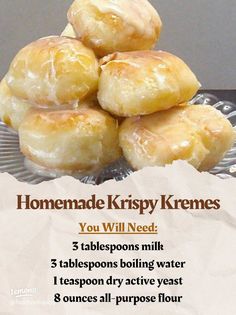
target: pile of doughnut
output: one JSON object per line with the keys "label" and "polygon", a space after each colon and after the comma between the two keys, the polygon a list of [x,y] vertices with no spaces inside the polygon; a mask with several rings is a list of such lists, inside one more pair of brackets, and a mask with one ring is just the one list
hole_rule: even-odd
{"label": "pile of doughnut", "polygon": [[124,156],[134,170],[138,170],[148,166],[163,166],[177,160],[185,160],[199,170],[203,171],[211,169],[221,160],[233,144],[235,139],[234,130],[230,123],[221,113],[211,106],[201,105],[196,106],[189,103],[200,87],[198,80],[191,70],[182,60],[171,53],[153,50],[159,38],[162,27],[162,22],[157,12],[147,0],[75,0],[68,11],[68,25],[61,35],[42,38],[28,45],[19,52],[11,63],[9,70],[0,85],[0,119],[19,133],[20,148],[33,170],[42,169],[67,174],[94,174],[113,162]]}

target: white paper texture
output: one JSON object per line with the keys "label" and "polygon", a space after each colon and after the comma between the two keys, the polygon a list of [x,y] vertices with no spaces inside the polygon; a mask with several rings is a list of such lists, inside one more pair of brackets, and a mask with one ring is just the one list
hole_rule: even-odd
{"label": "white paper texture", "polygon": [[[236,315],[236,179],[223,180],[206,173],[201,174],[182,161],[165,168],[148,168],[133,174],[122,182],[109,181],[99,186],[85,185],[70,177],[66,177],[34,186],[19,182],[8,174],[0,174],[1,207],[0,219],[0,314],[19,315],[71,315],[76,314],[91,315],[122,314],[197,315]],[[16,210],[16,196],[20,194],[26,194],[39,199],[59,199],[87,198],[94,193],[100,198],[105,198],[109,194],[119,194],[125,197],[131,194],[136,198],[156,198],[162,194],[173,194],[176,198],[203,199],[221,199],[221,210],[213,211],[161,211],[157,211],[152,214],[139,215],[137,211],[62,211],[24,211]],[[150,271],[138,269],[121,270],[117,269],[96,270],[95,273],[77,269],[50,269],[50,262],[53,258],[66,260],[76,258],[83,260],[118,260],[122,257],[126,260],[137,258],[149,260],[173,260],[186,261],[186,267],[180,270],[172,269]],[[53,286],[53,277],[58,276],[71,278],[90,277],[106,278],[110,275],[123,278],[143,276],[151,278],[173,277],[174,278],[183,277],[183,286],[158,288],[150,286],[122,287],[87,287],[80,289],[75,286]],[[153,303],[135,305],[127,304],[117,306],[108,303],[84,304],[63,303],[57,304],[53,302],[53,294],[58,293],[69,295],[101,295],[108,292],[117,295],[157,295],[160,291],[170,295],[180,295],[184,297],[180,304],[162,303]],[[80,222],[87,222],[91,224],[98,224],[102,222],[136,222],[140,224],[150,224],[154,221],[158,226],[159,235],[94,235],[84,236],[78,235]],[[161,241],[166,249],[162,252],[116,252],[112,255],[105,252],[72,252],[71,245],[73,241],[88,242],[94,240],[103,243],[146,243],[156,240]]]}

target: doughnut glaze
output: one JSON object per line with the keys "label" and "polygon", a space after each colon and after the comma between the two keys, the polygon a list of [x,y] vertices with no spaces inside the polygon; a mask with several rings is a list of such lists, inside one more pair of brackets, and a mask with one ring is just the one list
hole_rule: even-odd
{"label": "doughnut glaze", "polygon": [[152,5],[146,0],[75,0],[68,12],[68,21],[72,24],[78,38],[87,46],[92,48],[99,57],[118,51],[144,50],[153,48],[160,35],[162,24],[160,17]]}
{"label": "doughnut glaze", "polygon": [[135,51],[137,52],[116,53],[103,58],[100,62],[101,68],[101,73],[99,83],[98,99],[102,108],[117,116],[127,117],[150,114],[161,110],[165,110],[182,103],[189,101],[195,95],[199,88],[200,84],[196,77],[187,65],[179,58],[169,53],[161,51]]}
{"label": "doughnut glaze", "polygon": [[15,96],[31,102],[36,105],[45,107],[49,106],[72,105],[76,102],[84,99],[97,91],[98,81],[98,63],[93,51],[84,46],[81,42],[73,38],[53,36],[35,41],[24,48],[18,53],[12,62],[8,73],[6,79],[8,85]]}
{"label": "doughnut glaze", "polygon": [[53,111],[47,110],[36,110],[28,115],[20,127],[19,132],[20,144],[21,150],[28,160],[45,168],[69,173],[78,172],[85,174],[97,171],[119,158],[121,154],[118,138],[118,123],[106,113],[100,110],[86,106],[82,106],[76,110]]}
{"label": "doughnut glaze", "polygon": [[0,118],[5,124],[14,129],[17,131],[19,127],[26,115],[32,107],[30,103],[26,101],[16,98],[11,92],[7,84],[6,83],[5,79],[3,79],[0,84]]}
{"label": "doughnut glaze", "polygon": [[76,35],[74,30],[71,24],[69,22],[61,34],[61,36],[67,37],[76,38]]}
{"label": "doughnut glaze", "polygon": [[176,160],[185,160],[201,171],[205,171],[211,169],[221,161],[225,154],[231,147],[235,140],[235,132],[229,121],[217,110],[211,106],[203,105],[184,105],[186,106],[177,107],[150,115],[141,117],[133,117],[125,120],[120,129],[120,144],[123,150],[124,156],[134,169],[141,169],[147,166],[163,166],[171,163]]}

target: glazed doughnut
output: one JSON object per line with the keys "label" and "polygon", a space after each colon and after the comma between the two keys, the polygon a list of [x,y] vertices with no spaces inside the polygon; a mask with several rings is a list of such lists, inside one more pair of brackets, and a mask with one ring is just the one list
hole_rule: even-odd
{"label": "glazed doughnut", "polygon": [[233,144],[235,139],[235,135],[234,130],[229,121],[217,110],[211,106],[202,105],[185,106],[177,107],[150,115],[141,117],[134,117],[126,119],[122,125],[120,131],[120,144],[123,150],[124,156],[134,169],[141,169],[147,166],[163,166],[167,164],[171,164],[174,160],[186,160],[196,168],[202,171],[209,170],[219,163]]}
{"label": "glazed doughnut", "polygon": [[66,37],[52,36],[38,40],[28,45],[19,52],[11,64],[10,69],[6,77],[6,80],[13,94],[18,97],[29,101],[37,105],[43,106],[66,105],[72,105],[76,102],[81,100],[97,91],[98,81],[98,62],[92,50],[88,49],[78,40]]}
{"label": "glazed doughnut", "polygon": [[97,56],[101,57],[114,52],[120,51],[144,50],[153,48],[160,35],[162,24],[160,17],[152,5],[146,0],[75,0],[68,12],[68,20],[72,25],[78,38],[87,46],[93,49]]}
{"label": "glazed doughnut", "polygon": [[3,79],[0,84],[0,118],[5,124],[14,129],[17,131],[25,116],[28,113],[32,106],[27,102],[19,99],[13,96],[7,84],[6,83],[5,79]]}
{"label": "glazed doughnut", "polygon": [[100,76],[98,98],[101,107],[113,114],[124,117],[129,117],[139,115],[147,115],[161,110],[165,110],[182,103],[189,101],[195,95],[199,88],[200,84],[195,76],[186,64],[179,58],[169,53],[161,51],[145,51],[141,52],[116,53],[106,57],[101,60],[101,67],[102,71]]}
{"label": "glazed doughnut", "polygon": [[74,30],[71,24],[69,23],[68,23],[61,35],[62,36],[74,38],[76,38],[76,35]]}
{"label": "glazed doughnut", "polygon": [[100,110],[95,109],[88,106],[81,106],[76,110],[61,110],[57,111],[43,110],[36,110],[28,115],[21,125],[19,130],[20,146],[22,152],[28,160],[46,169],[64,172],[68,174],[78,173],[87,174],[97,171],[119,158],[121,154],[118,137],[118,123],[108,114]]}

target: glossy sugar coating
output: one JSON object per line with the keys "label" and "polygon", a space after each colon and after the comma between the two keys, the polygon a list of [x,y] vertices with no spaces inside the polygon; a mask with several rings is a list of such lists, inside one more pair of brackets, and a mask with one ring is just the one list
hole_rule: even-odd
{"label": "glossy sugar coating", "polygon": [[17,131],[24,118],[29,111],[32,107],[30,103],[26,101],[19,99],[14,96],[13,95],[6,82],[4,78],[0,84],[0,118],[5,124],[14,129]]}
{"label": "glossy sugar coating", "polygon": [[96,93],[98,84],[98,63],[93,51],[87,48],[78,40],[66,37],[53,36],[38,40],[30,44],[21,50],[16,56],[11,64],[6,80],[13,94],[18,97],[29,101],[36,105],[45,106],[51,106],[72,105],[76,102],[84,99],[91,94]]}
{"label": "glossy sugar coating", "polygon": [[102,108],[118,116],[127,117],[150,114],[158,111],[167,109],[190,100],[195,95],[199,88],[200,84],[196,77],[187,65],[179,58],[169,53],[161,51],[135,51],[137,52],[120,53],[116,53],[103,58],[101,61],[101,73],[99,83],[98,99]]}
{"label": "glossy sugar coating", "polygon": [[153,48],[160,35],[162,24],[160,17],[153,6],[146,0],[75,0],[69,10],[68,15],[68,20],[72,25],[78,38],[87,46],[93,49],[97,55],[101,57],[117,51],[126,51],[150,49]]}
{"label": "glossy sugar coating", "polygon": [[121,154],[118,138],[118,123],[106,113],[100,110],[81,105],[80,109],[74,110],[53,111],[45,110],[37,110],[29,114],[21,125],[19,130],[20,146],[22,152],[28,159],[37,164],[46,168],[51,169],[72,172],[80,172],[85,174],[99,170],[119,158]]}
{"label": "glossy sugar coating", "polygon": [[76,34],[71,24],[69,22],[61,34],[61,36],[67,37],[76,38]]}
{"label": "glossy sugar coating", "polygon": [[176,160],[185,160],[199,170],[204,171],[211,169],[222,160],[226,152],[230,149],[234,142],[235,138],[234,130],[229,121],[217,110],[211,106],[203,105],[194,106],[186,105],[185,106],[177,107],[150,115],[141,117],[134,117],[126,119],[120,129],[120,144],[123,150],[124,156],[134,169],[141,169],[147,166],[162,166],[169,164]]}

